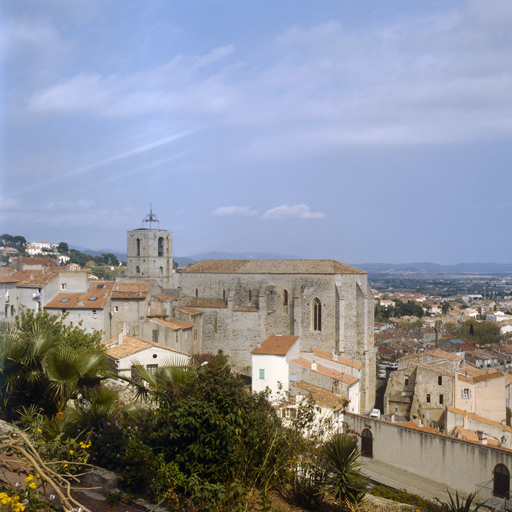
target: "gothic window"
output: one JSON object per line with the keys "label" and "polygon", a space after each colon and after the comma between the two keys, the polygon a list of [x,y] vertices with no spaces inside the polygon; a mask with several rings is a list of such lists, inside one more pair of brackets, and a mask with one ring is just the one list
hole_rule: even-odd
{"label": "gothic window", "polygon": [[287,314],[288,312],[288,303],[289,299],[288,295],[288,291],[286,289],[284,290],[283,291],[282,302],[283,310],[283,314]]}
{"label": "gothic window", "polygon": [[136,266],[136,273],[139,274],[140,274],[140,267],[138,266]]}
{"label": "gothic window", "polygon": [[140,240],[138,237],[136,240],[136,246],[137,256],[138,256],[142,255],[140,253]]}
{"label": "gothic window", "polygon": [[162,257],[164,254],[164,239],[163,237],[159,237],[158,240],[158,257]]}
{"label": "gothic window", "polygon": [[322,314],[321,310],[322,308],[320,300],[316,297],[313,302],[313,330],[316,331],[321,331],[322,325]]}
{"label": "gothic window", "polygon": [[163,267],[159,267],[159,273],[160,277],[163,277]]}

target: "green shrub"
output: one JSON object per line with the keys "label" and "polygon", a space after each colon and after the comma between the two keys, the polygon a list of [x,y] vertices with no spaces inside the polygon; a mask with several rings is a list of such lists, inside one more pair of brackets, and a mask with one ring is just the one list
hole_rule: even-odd
{"label": "green shrub", "polygon": [[401,503],[407,504],[424,509],[430,512],[441,512],[441,507],[436,503],[426,499],[418,495],[410,493],[405,490],[397,490],[381,485],[379,486],[373,486],[369,491],[372,495],[392,500]]}

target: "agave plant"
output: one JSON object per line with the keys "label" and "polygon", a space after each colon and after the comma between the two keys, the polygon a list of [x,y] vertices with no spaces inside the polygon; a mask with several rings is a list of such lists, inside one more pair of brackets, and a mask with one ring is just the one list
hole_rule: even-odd
{"label": "agave plant", "polygon": [[325,485],[328,493],[341,503],[356,504],[362,500],[366,491],[368,482],[360,471],[360,464],[358,461],[360,454],[357,439],[345,434],[333,436],[330,440],[325,443],[322,449],[322,455],[325,463],[328,476],[325,482]]}
{"label": "agave plant", "polygon": [[448,490],[449,502],[443,502],[438,499],[437,500],[441,506],[442,512],[475,512],[479,510],[485,504],[473,504],[475,498],[478,492],[476,491],[470,494],[465,498],[463,498],[458,495],[458,491],[455,492],[455,499]]}

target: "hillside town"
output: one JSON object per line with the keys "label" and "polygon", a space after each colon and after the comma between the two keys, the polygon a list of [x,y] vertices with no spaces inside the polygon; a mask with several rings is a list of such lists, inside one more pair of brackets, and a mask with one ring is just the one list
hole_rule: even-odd
{"label": "hillside town", "polygon": [[[479,294],[434,295],[403,291],[379,291],[370,287],[367,272],[333,260],[203,260],[181,269],[174,263],[172,232],[160,229],[158,219],[151,211],[139,228],[127,232],[127,263],[119,262],[114,255],[82,265],[71,261],[67,243],[34,242],[22,244],[19,237],[4,235],[3,260],[0,277],[0,309],[5,326],[11,324],[22,310],[43,311],[60,317],[66,325],[80,325],[86,333],[97,334],[116,374],[134,378],[134,360],[154,375],[164,358],[173,357],[176,362],[187,363],[192,357],[207,353],[225,355],[233,369],[245,376],[252,392],[265,392],[282,419],[294,418],[302,401],[310,396],[318,405],[318,417],[331,419],[333,432],[349,425],[361,433],[362,457],[392,463],[400,452],[400,467],[470,494],[478,484],[483,499],[508,497],[510,458],[512,454],[512,297],[505,295],[494,301]],[[452,453],[453,458],[434,473],[433,449]],[[112,280],[100,279],[91,268],[101,265],[118,276]],[[469,467],[462,476],[454,470],[464,459]]]}

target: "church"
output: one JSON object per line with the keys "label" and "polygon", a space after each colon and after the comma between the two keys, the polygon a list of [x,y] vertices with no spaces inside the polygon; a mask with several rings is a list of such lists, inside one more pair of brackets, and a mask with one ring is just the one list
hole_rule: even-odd
{"label": "church", "polygon": [[291,335],[300,337],[301,351],[310,352],[315,349],[361,362],[360,387],[361,412],[368,412],[374,407],[376,372],[373,327],[373,296],[368,284],[366,272],[334,260],[202,260],[177,273],[173,273],[172,233],[159,228],[158,218],[151,212],[142,223],[150,225],[127,232],[127,280],[154,280],[161,288],[161,296],[170,297],[178,307],[169,308],[169,315],[201,313],[201,352],[224,353],[239,371],[250,373],[251,353],[262,341],[273,335]]}

